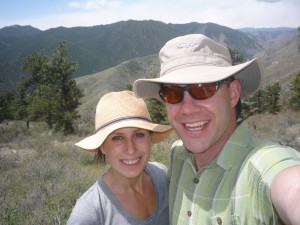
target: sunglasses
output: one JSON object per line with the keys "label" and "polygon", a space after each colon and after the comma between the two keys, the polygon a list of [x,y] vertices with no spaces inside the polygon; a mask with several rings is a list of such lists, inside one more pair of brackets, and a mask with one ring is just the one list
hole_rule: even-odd
{"label": "sunglasses", "polygon": [[184,95],[185,90],[186,91],[196,100],[203,100],[212,97],[218,90],[224,82],[231,82],[228,80],[223,80],[217,82],[198,84],[190,84],[183,87],[182,86],[174,85],[162,85],[160,91],[159,89],[159,94],[163,101],[167,103],[174,104],[180,103],[183,99]]}

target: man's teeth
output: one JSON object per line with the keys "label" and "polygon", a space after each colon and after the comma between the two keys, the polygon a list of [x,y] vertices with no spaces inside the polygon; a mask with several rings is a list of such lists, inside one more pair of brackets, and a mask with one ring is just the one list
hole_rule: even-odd
{"label": "man's teeth", "polygon": [[123,163],[130,165],[136,164],[139,160],[140,159],[136,159],[134,160],[122,160]]}
{"label": "man's teeth", "polygon": [[207,121],[199,121],[201,122],[193,123],[185,124],[185,127],[189,130],[193,130],[195,131],[200,130],[209,122]]}

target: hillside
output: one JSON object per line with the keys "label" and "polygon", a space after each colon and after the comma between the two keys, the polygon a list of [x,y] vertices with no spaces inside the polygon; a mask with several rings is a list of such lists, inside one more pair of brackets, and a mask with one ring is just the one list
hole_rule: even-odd
{"label": "hillside", "polygon": [[218,42],[230,48],[237,49],[241,53],[248,58],[252,58],[255,53],[263,49],[264,46],[260,44],[258,40],[249,35],[245,32],[241,32],[241,30],[234,30],[225,26],[217,25],[219,24],[209,23],[201,24],[193,22],[195,23],[181,24],[169,24],[177,29],[182,31],[187,34],[192,33],[199,33],[204,34],[209,37]]}
{"label": "hillside", "polygon": [[96,105],[100,98],[106,93],[110,91],[117,91],[124,90],[126,86],[133,83],[137,79],[143,77],[149,78],[157,75],[159,71],[159,61],[157,55],[152,55],[134,59],[122,63],[119,65],[108,69],[101,72],[77,78],[76,79],[77,84],[83,92],[84,96],[81,100],[81,104],[79,108],[79,111],[83,121],[88,121],[92,118],[94,118],[95,110]]}
{"label": "hillside", "polygon": [[101,25],[90,27],[78,27],[68,28],[60,27],[42,31],[30,26],[20,26],[16,25],[0,29],[0,79],[3,81],[0,85],[0,90],[10,89],[14,89],[16,84],[21,77],[26,75],[21,69],[20,63],[23,59],[34,51],[38,51],[44,54],[50,55],[61,41],[67,41],[70,59],[79,63],[79,69],[74,75],[74,77],[79,77],[105,70],[109,68],[131,59],[157,54],[159,50],[166,41],[174,37],[189,33],[202,33],[232,48],[238,49],[241,53],[251,59],[254,54],[265,49],[264,43],[268,40],[260,41],[259,37],[251,35],[248,33],[216,24],[210,23],[167,24],[157,21],[148,20],[142,21],[128,20],[106,25]]}
{"label": "hillside", "polygon": [[[114,91],[123,90],[128,84],[132,84],[137,78],[150,78],[158,74],[160,67],[157,53],[153,55],[129,60],[119,65],[97,73],[77,78],[76,81],[79,87],[83,92],[85,96],[81,99],[81,103],[79,110],[83,121],[87,121],[94,117],[96,104],[103,94],[109,91]],[[297,48],[297,43],[300,43],[299,38],[296,34],[290,34],[289,38],[285,38],[277,42],[269,49],[259,52],[255,55],[259,60],[262,65],[264,74],[264,85],[271,84],[276,81],[280,82],[282,89],[281,95],[287,97],[290,93],[290,83],[292,79],[300,70],[300,53]]]}

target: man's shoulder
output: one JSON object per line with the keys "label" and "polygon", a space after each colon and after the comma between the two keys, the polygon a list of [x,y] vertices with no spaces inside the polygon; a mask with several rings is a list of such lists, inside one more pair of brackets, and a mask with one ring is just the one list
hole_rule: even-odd
{"label": "man's shoulder", "polygon": [[268,156],[274,154],[273,157],[281,157],[285,156],[292,157],[296,157],[296,158],[300,156],[300,152],[295,149],[291,148],[292,147],[282,145],[274,142],[268,141],[265,141],[261,142],[257,145],[255,147],[251,152],[250,156],[253,158],[258,157]]}
{"label": "man's shoulder", "polygon": [[247,160],[250,167],[254,168],[262,173],[265,173],[271,169],[271,168],[280,167],[284,168],[290,166],[297,164],[300,165],[300,152],[290,147],[281,145],[277,143],[271,142],[263,142],[251,151],[249,155]]}

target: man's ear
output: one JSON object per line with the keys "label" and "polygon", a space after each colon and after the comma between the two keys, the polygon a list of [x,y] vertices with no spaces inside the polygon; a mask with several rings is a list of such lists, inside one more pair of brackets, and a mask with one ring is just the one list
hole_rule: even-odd
{"label": "man's ear", "polygon": [[240,98],[241,90],[241,85],[239,81],[238,80],[235,80],[231,81],[229,88],[230,88],[231,105],[234,107],[235,107]]}

